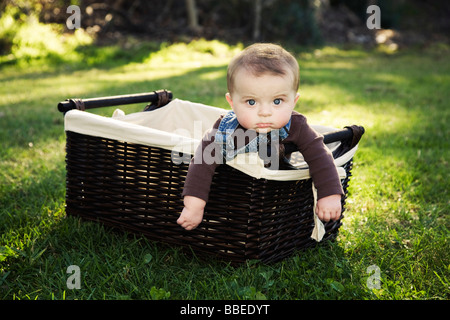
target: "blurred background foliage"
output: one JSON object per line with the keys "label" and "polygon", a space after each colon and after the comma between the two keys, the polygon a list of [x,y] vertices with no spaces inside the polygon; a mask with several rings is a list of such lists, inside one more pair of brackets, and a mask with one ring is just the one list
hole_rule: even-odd
{"label": "blurred background foliage", "polygon": [[[369,48],[382,44],[390,45],[396,49],[403,46],[426,46],[432,42],[447,43],[450,32],[450,2],[433,0],[236,0],[223,1],[203,0],[162,0],[142,1],[108,0],[99,2],[95,0],[1,0],[0,5],[0,64],[21,63],[38,58],[51,58],[46,61],[73,61],[89,55],[88,46],[93,45],[118,45],[125,49],[138,39],[148,42],[188,42],[194,39],[217,39],[231,44],[264,41],[302,45],[337,44],[341,45],[354,44]],[[370,30],[365,26],[369,14],[365,11],[370,4],[377,4],[381,10],[381,30]],[[69,30],[65,23],[71,14],[66,11],[70,5],[80,6],[81,29]]]}

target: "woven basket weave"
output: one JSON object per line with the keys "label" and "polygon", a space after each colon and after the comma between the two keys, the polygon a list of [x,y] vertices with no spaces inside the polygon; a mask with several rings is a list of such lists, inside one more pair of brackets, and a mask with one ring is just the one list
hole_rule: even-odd
{"label": "woven basket weave", "polygon": [[[66,149],[67,180],[66,209],[67,214],[81,217],[88,220],[98,221],[110,226],[144,235],[149,239],[184,247],[190,247],[198,254],[214,255],[235,263],[239,263],[251,259],[257,259],[263,262],[273,262],[281,260],[289,256],[296,250],[314,246],[317,242],[310,237],[314,226],[312,183],[311,179],[292,181],[279,181],[253,178],[227,165],[220,165],[214,176],[209,200],[205,209],[204,219],[197,229],[187,232],[179,226],[176,221],[183,207],[181,195],[188,166],[186,163],[176,164],[172,161],[171,152],[165,149],[66,131],[67,142]],[[342,220],[338,221],[325,223],[326,233],[323,240],[335,239]],[[352,167],[352,159],[343,166],[348,175],[342,182],[345,195],[342,199],[343,211]]]}

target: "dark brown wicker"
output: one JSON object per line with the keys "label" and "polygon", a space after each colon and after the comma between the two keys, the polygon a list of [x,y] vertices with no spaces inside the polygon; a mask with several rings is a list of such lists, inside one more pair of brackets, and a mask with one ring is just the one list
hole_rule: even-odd
{"label": "dark brown wicker", "polygon": [[[253,178],[226,165],[220,165],[214,176],[210,198],[205,211],[204,219],[198,228],[192,231],[186,231],[175,223],[183,207],[181,195],[188,165],[184,164],[176,165],[172,160],[170,151],[158,148],[85,135],[67,131],[66,163],[67,167],[67,181],[66,210],[67,214],[101,222],[107,225],[144,235],[150,239],[179,246],[190,247],[197,254],[215,255],[233,263],[239,263],[251,259],[257,259],[263,262],[273,262],[281,260],[289,256],[296,250],[314,246],[317,242],[310,238],[313,228],[313,197],[311,189],[311,179],[296,181],[277,181]],[[326,233],[323,240],[334,239],[342,222],[340,221],[325,223]],[[345,166],[347,177],[342,182],[346,196],[352,164],[351,159]],[[345,196],[342,201],[344,208]]]}

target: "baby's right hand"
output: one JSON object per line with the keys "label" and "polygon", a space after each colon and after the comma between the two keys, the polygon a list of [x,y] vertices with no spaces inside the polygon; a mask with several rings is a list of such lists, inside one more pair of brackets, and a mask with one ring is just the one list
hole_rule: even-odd
{"label": "baby's right hand", "polygon": [[180,216],[177,221],[177,223],[187,230],[191,230],[196,228],[201,222],[203,218],[204,210],[206,203],[205,201],[199,198],[191,196],[185,196],[184,201],[184,207]]}

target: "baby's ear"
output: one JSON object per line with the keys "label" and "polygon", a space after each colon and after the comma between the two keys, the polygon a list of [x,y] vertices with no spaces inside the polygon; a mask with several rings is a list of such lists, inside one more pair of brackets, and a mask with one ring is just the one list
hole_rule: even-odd
{"label": "baby's ear", "polygon": [[294,104],[296,104],[300,96],[301,95],[297,92],[294,100]]}
{"label": "baby's ear", "polygon": [[230,93],[226,93],[226,94],[225,96],[227,101],[232,109],[233,109],[233,104]]}

